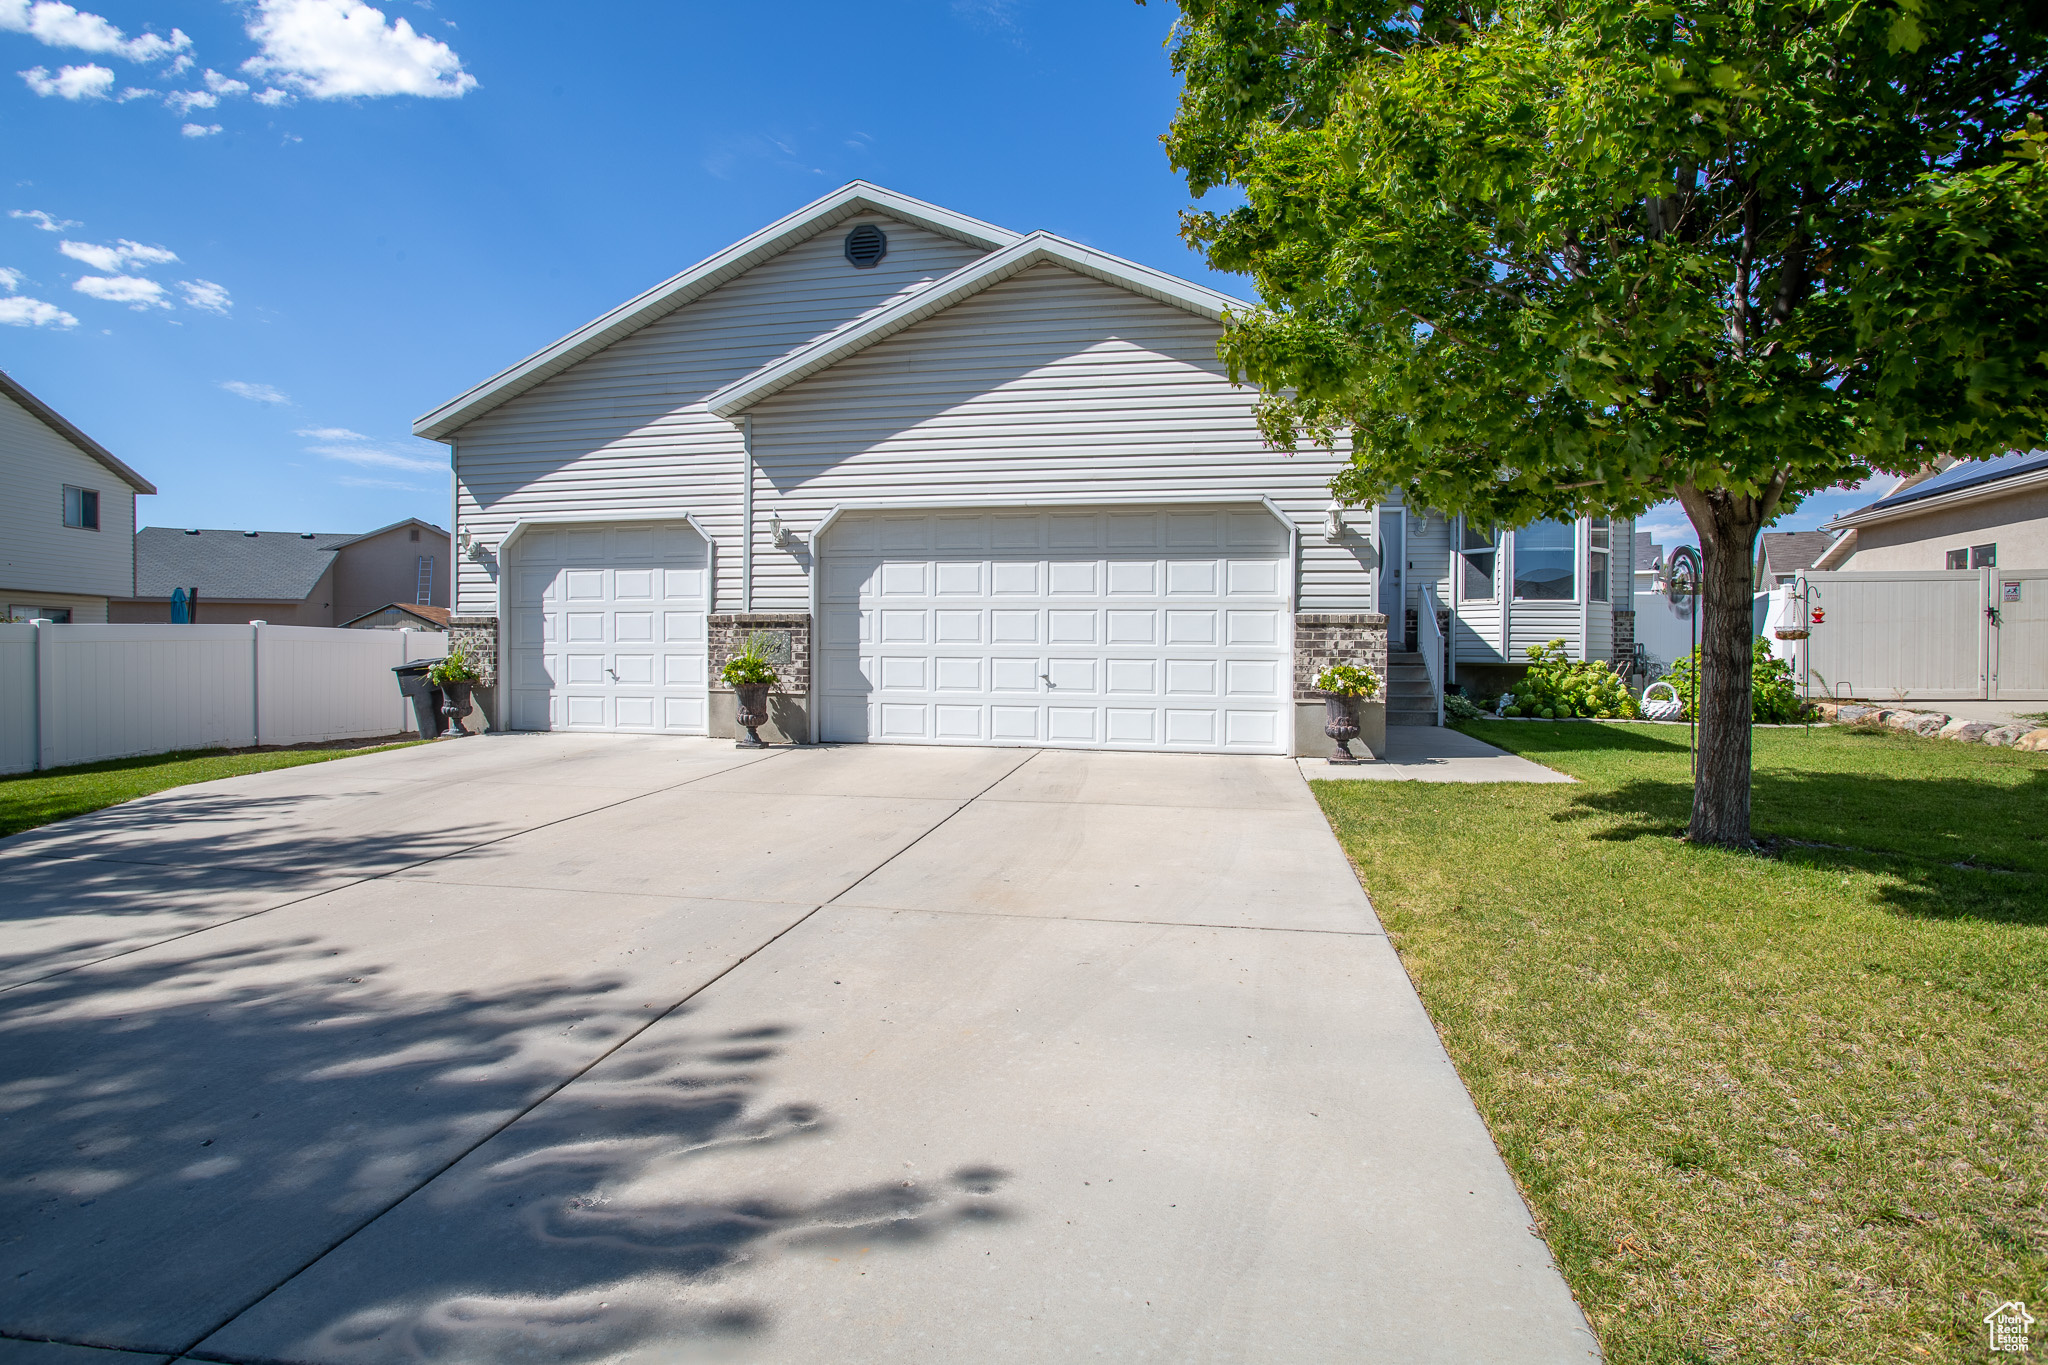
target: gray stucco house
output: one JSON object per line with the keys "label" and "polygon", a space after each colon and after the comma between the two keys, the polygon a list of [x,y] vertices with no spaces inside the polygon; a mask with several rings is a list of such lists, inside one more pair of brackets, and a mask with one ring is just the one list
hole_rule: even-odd
{"label": "gray stucco house", "polygon": [[113,622],[171,622],[173,592],[198,590],[198,624],[237,624],[259,619],[275,625],[328,627],[352,623],[358,617],[394,604],[446,607],[450,599],[449,533],[430,523],[412,517],[365,533],[278,532],[207,528],[145,527],[134,535],[134,595],[109,603],[108,619]]}
{"label": "gray stucco house", "polygon": [[1333,657],[1387,668],[1390,655],[1448,621],[1457,662],[1476,667],[1519,659],[1521,646],[1563,636],[1575,652],[1607,657],[1629,600],[1629,570],[1608,565],[1633,528],[1586,520],[1499,534],[1394,502],[1339,510],[1327,490],[1341,455],[1269,450],[1256,432],[1254,390],[1232,386],[1215,352],[1231,297],[1040,231],[1024,235],[857,181],[732,245],[425,414],[413,430],[452,448],[458,557],[452,627],[493,665],[492,720],[503,727],[731,734],[733,698],[712,683],[717,662],[750,631],[775,631],[789,654],[776,728],[799,740],[1094,747],[1282,754],[1326,748],[1313,674]]}

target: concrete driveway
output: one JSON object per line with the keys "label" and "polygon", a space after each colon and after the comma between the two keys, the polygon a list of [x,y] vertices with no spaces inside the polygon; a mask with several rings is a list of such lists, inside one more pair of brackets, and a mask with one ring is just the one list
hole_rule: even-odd
{"label": "concrete driveway", "polygon": [[327,1362],[1586,1361],[1597,1352],[1353,875],[1290,759],[862,746],[742,754],[724,742],[535,734],[454,742],[182,788],[0,844],[0,1365],[193,1360]]}

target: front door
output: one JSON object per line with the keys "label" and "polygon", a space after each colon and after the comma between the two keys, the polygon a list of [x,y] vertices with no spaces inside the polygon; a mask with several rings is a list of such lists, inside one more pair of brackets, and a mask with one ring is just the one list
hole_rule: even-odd
{"label": "front door", "polygon": [[1380,546],[1380,567],[1378,581],[1378,608],[1388,619],[1389,638],[1397,648],[1405,648],[1406,557],[1405,552],[1405,509],[1383,507],[1379,509]]}

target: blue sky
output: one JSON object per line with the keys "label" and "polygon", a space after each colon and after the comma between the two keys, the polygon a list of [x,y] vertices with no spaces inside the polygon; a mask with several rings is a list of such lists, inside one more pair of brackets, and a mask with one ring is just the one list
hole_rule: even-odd
{"label": "blue sky", "polygon": [[[563,7],[442,0],[0,0],[0,185],[0,365],[159,485],[141,509],[146,524],[356,531],[414,515],[447,524],[446,447],[409,436],[410,419],[661,279],[849,179],[864,178],[1018,230],[1044,228],[1243,297],[1245,281],[1210,273],[1176,236],[1187,194],[1157,144],[1176,96],[1163,45],[1173,9],[1114,0],[935,0],[922,4],[612,4]],[[1816,498],[1786,526],[1809,526],[1865,495]],[[1683,525],[1675,507],[1644,525]]]}

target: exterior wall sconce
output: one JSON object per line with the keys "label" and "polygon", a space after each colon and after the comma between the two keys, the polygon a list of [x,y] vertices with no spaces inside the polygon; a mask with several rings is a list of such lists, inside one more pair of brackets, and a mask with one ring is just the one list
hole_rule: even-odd
{"label": "exterior wall sconce", "polygon": [[790,540],[790,531],[780,520],[779,515],[771,511],[769,518],[769,525],[771,542],[777,549],[786,548]]}
{"label": "exterior wall sconce", "polygon": [[489,553],[489,546],[475,539],[468,530],[464,530],[458,533],[457,541],[459,552],[465,557],[475,562],[483,562]]}
{"label": "exterior wall sconce", "polygon": [[1347,528],[1344,518],[1344,505],[1337,501],[1332,501],[1327,508],[1322,536],[1326,542],[1333,544],[1341,543],[1346,536]]}

